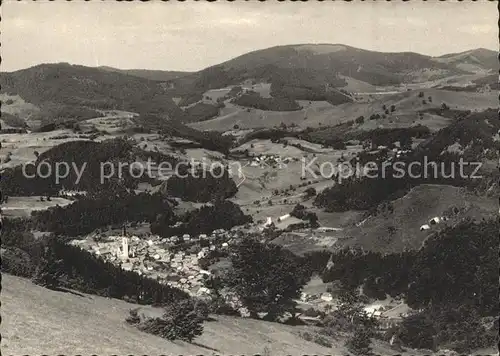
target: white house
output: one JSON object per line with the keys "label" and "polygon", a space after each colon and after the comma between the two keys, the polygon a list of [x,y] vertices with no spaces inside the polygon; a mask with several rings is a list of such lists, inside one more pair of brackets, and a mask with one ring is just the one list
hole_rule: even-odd
{"label": "white house", "polygon": [[278,218],[278,220],[279,222],[289,218],[290,216],[290,214],[286,214]]}
{"label": "white house", "polygon": [[209,289],[205,287],[200,287],[198,291],[198,293],[203,294],[201,293],[210,294],[210,289]]}
{"label": "white house", "polygon": [[420,227],[420,231],[429,230],[430,228],[431,227],[427,224],[425,224]]}
{"label": "white house", "polygon": [[435,217],[429,220],[429,222],[430,225],[435,225],[440,223],[441,222],[441,218],[439,217]]}
{"label": "white house", "polygon": [[272,223],[272,219],[271,217],[267,217],[266,221],[264,225],[264,227],[270,226]]}
{"label": "white house", "polygon": [[332,295],[330,294],[332,293],[323,293],[320,298],[322,298],[320,299],[326,302],[331,302],[333,299]]}

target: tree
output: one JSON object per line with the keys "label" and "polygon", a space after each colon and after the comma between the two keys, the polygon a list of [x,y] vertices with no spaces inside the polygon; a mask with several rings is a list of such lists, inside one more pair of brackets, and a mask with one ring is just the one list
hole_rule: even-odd
{"label": "tree", "polygon": [[129,311],[129,316],[124,320],[129,324],[134,325],[138,325],[141,321],[141,319],[138,314],[138,308],[134,308]]}
{"label": "tree", "polygon": [[[138,325],[139,329],[162,337],[172,341],[178,339],[190,342],[195,338],[203,333],[203,323],[205,315],[204,311],[200,312],[197,307],[195,302],[189,298],[170,303],[165,308],[164,315],[160,318],[149,318]],[[135,321],[138,319],[131,314],[130,321]]]}
{"label": "tree", "polygon": [[355,122],[358,124],[363,124],[364,122],[364,116],[358,116],[360,117],[356,118]]}
{"label": "tree", "polygon": [[235,249],[231,256],[232,268],[226,278],[226,283],[230,290],[237,295],[242,302],[254,316],[259,312],[267,312],[266,319],[274,321],[286,312],[294,313],[296,305],[295,299],[299,298],[303,286],[310,277],[306,269],[301,266],[300,259],[289,251],[284,249],[280,246],[272,244],[263,244],[251,239],[245,239]]}
{"label": "tree", "polygon": [[391,105],[390,110],[392,112],[394,112],[396,108],[395,105]]}
{"label": "tree", "polygon": [[400,330],[399,336],[402,342],[409,347],[423,349],[429,349],[433,350],[435,348],[434,337],[436,333],[432,320],[429,314],[420,313],[418,314],[411,315],[403,319]]}
{"label": "tree", "polygon": [[59,278],[63,275],[62,268],[63,260],[57,258],[55,250],[55,243],[54,238],[50,238],[50,239],[46,241],[42,247],[42,255],[38,264],[35,270],[35,273],[32,279],[34,283],[45,287],[50,289],[54,289],[58,287],[59,283]]}
{"label": "tree", "polygon": [[418,95],[419,99],[420,98],[424,97],[424,92],[422,91],[420,91]]}
{"label": "tree", "polygon": [[318,218],[316,213],[308,213],[306,216],[309,221],[311,227],[315,228],[319,226],[318,222]]}
{"label": "tree", "polygon": [[233,128],[234,130],[238,130],[240,128],[238,124],[234,124]]}
{"label": "tree", "polygon": [[343,284],[338,299],[338,308],[325,318],[325,326],[334,333],[337,332],[353,332],[358,328],[364,328],[370,331],[374,331],[377,325],[376,320],[372,317],[368,316],[361,303],[361,299],[356,290]]}
{"label": "tree", "polygon": [[305,193],[307,197],[311,197],[316,195],[316,189],[314,187],[310,187],[305,190]]}
{"label": "tree", "polygon": [[356,290],[349,289],[344,287],[341,292],[339,296],[339,305],[337,310],[340,315],[348,320],[350,324],[355,325],[360,324],[364,326],[369,326],[370,324],[369,318],[360,301],[360,298]]}
{"label": "tree", "polygon": [[400,140],[400,144],[401,148],[406,149],[411,149],[412,145],[412,137],[410,136],[401,136]]}
{"label": "tree", "polygon": [[372,354],[372,349],[370,345],[371,341],[372,332],[364,327],[361,327],[356,329],[353,335],[347,340],[345,345],[348,349],[350,351],[356,355],[360,355],[364,356]]}

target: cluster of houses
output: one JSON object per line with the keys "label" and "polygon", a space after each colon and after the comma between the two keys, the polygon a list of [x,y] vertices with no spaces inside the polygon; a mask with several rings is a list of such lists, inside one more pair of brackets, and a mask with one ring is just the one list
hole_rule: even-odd
{"label": "cluster of houses", "polygon": [[420,226],[420,231],[430,230],[431,228],[431,226],[437,225],[448,220],[448,218],[444,216],[440,217],[433,217],[432,220],[431,218],[427,224],[424,224]]}
{"label": "cluster of houses", "polygon": [[[271,217],[267,217],[265,223],[261,226],[261,230],[269,227],[275,223]],[[290,218],[291,216],[290,214],[286,214],[281,216],[276,219],[276,223],[279,223],[284,221]]]}
{"label": "cluster of houses", "polygon": [[58,196],[64,198],[73,198],[81,196],[85,196],[87,195],[87,191],[86,191],[66,190],[65,187],[58,192]]}
{"label": "cluster of houses", "polygon": [[333,298],[332,294],[327,292],[319,294],[310,294],[303,292],[302,292],[300,297],[300,301],[304,303],[308,303],[321,301],[324,302],[328,303],[332,302],[334,298]]}
{"label": "cluster of houses", "polygon": [[[378,320],[379,324],[382,329],[388,329],[398,324],[407,316],[411,309],[406,304],[396,301],[391,301],[390,303],[383,305],[382,304],[368,305],[363,308],[367,315]],[[302,292],[299,300],[303,303],[327,306],[334,310],[337,306],[337,302],[335,297],[331,293],[327,292],[316,294],[310,294]]]}
{"label": "cluster of houses", "polygon": [[[200,259],[208,256],[211,251],[229,249],[229,244],[233,242],[231,233],[223,230],[216,230],[210,235],[202,234],[192,237],[187,234],[179,237],[175,236],[164,238],[154,235],[149,236],[149,239],[142,239],[136,236],[129,236],[125,233],[115,236],[110,236],[103,238],[89,238],[82,240],[72,240],[71,244],[86,250],[126,270],[135,272],[184,291],[191,295],[201,297],[210,295],[211,291],[204,286],[204,280],[211,275],[210,271],[202,269],[199,264]],[[178,242],[192,245],[185,251],[171,248]]]}
{"label": "cluster of houses", "polygon": [[286,163],[287,164],[293,159],[288,157],[282,158],[281,156],[275,155],[261,155],[263,156],[258,156],[253,158],[250,162],[250,166],[253,167],[267,168],[265,167],[279,168],[286,167]]}

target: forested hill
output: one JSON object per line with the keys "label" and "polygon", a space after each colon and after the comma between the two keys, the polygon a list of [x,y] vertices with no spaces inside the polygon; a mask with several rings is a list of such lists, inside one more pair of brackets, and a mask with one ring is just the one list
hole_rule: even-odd
{"label": "forested hill", "polygon": [[165,86],[160,82],[117,72],[106,71],[89,67],[61,63],[57,64],[43,64],[13,72],[0,74],[1,93],[18,94],[26,101],[42,107],[53,104],[92,108],[93,109],[118,109],[141,113],[160,113],[172,119],[182,119],[184,114],[174,103]]}

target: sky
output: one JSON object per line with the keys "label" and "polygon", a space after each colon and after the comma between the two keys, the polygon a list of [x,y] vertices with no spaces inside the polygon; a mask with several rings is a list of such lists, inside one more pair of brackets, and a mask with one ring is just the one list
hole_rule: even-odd
{"label": "sky", "polygon": [[345,2],[273,2],[242,1],[228,2],[171,2],[61,1],[4,1],[1,7],[1,38],[2,56],[1,71],[12,71],[43,63],[65,62],[90,66],[111,66],[124,69],[134,68],[168,70],[195,71],[217,64],[251,51],[279,45],[306,43],[334,43],[383,52],[415,52],[431,55],[454,53],[481,47],[498,51],[497,5],[495,1],[480,0],[476,2],[439,1]]}

